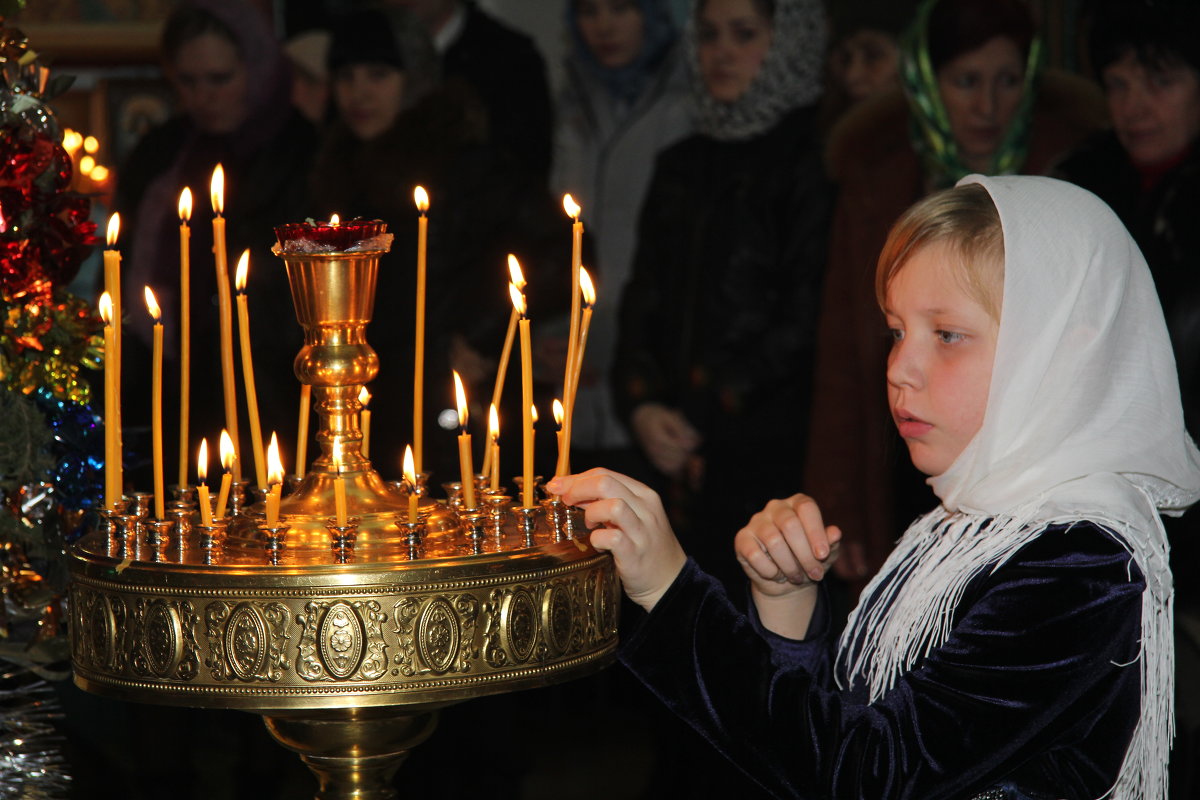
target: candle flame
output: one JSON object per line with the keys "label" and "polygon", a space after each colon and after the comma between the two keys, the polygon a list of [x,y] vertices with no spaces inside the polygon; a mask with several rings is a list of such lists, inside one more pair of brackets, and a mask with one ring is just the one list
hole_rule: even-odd
{"label": "candle flame", "polygon": [[507,257],[511,283],[518,289],[523,291],[526,286],[526,284],[520,264],[516,256],[510,253]]}
{"label": "candle flame", "polygon": [[563,200],[563,207],[568,216],[577,221],[581,213],[581,208],[569,193],[564,195]]}
{"label": "candle flame", "polygon": [[494,442],[498,440],[499,434],[499,420],[496,405],[493,403],[489,405],[489,419],[488,426],[489,438]]}
{"label": "candle flame", "polygon": [[233,463],[235,456],[233,443],[230,435],[227,430],[223,429],[221,434],[219,446],[221,464],[224,470],[228,472],[232,470]]}
{"label": "candle flame", "polygon": [[88,135],[82,142],[84,151],[89,154],[93,154],[97,152],[99,148],[99,143],[97,138],[92,135]]}
{"label": "candle flame", "polygon": [[100,165],[95,165],[87,174],[92,181],[96,183],[103,183],[109,178],[109,171],[107,167]]}
{"label": "candle flame", "polygon": [[114,212],[110,217],[108,222],[106,238],[107,245],[111,247],[115,246],[119,235],[120,223],[120,214]]}
{"label": "candle flame", "polygon": [[94,157],[90,155],[85,155],[80,160],[79,164],[80,172],[84,174],[90,173],[96,165],[96,162]]}
{"label": "candle flame", "polygon": [[268,476],[268,485],[274,485],[283,483],[284,471],[280,455],[277,434],[272,432],[267,454]]}
{"label": "candle flame", "polygon": [[70,128],[64,129],[63,146],[71,156],[82,146],[83,140],[82,134]]}
{"label": "candle flame", "polygon": [[416,484],[415,464],[411,445],[406,445],[403,461],[403,471],[404,477],[411,487],[415,488]]}
{"label": "candle flame", "polygon": [[523,317],[526,313],[526,302],[524,294],[514,284],[510,283],[509,288],[510,297],[513,305],[519,315]]}
{"label": "candle flame", "polygon": [[224,172],[223,167],[219,162],[213,170],[210,186],[210,199],[214,212],[218,215],[223,214],[224,190]]}
{"label": "candle flame", "polygon": [[459,423],[460,428],[465,431],[468,419],[468,408],[465,391],[460,375],[457,371],[452,370],[455,387],[455,391]]}
{"label": "candle flame", "polygon": [[105,325],[112,325],[113,310],[112,301],[108,291],[101,294],[98,304],[99,313]]}
{"label": "candle flame", "polygon": [[554,398],[552,404],[552,412],[555,423],[561,427],[565,415],[563,406],[561,402],[558,398]]}
{"label": "candle flame", "polygon": [[358,395],[358,401],[365,407],[368,405],[372,396],[365,386],[362,386]]}
{"label": "candle flame", "polygon": [[338,227],[340,223],[340,217],[337,213],[332,213],[330,219],[329,223],[331,227]]}
{"label": "candle flame", "polygon": [[206,438],[202,438],[200,446],[197,467],[197,474],[199,483],[205,483],[207,475],[208,465],[208,447]]}
{"label": "candle flame", "polygon": [[414,189],[414,200],[417,210],[422,213],[426,212],[429,208],[429,198],[428,194],[424,188],[420,186],[416,186]]}
{"label": "candle flame", "polygon": [[189,187],[184,187],[180,195],[178,206],[178,212],[181,219],[185,223],[189,221],[192,214],[193,204],[192,192]]}
{"label": "candle flame", "polygon": [[531,421],[534,425],[538,422],[538,413],[535,405],[531,403],[530,407],[531,415]]}
{"label": "candle flame", "polygon": [[160,321],[161,317],[161,310],[154,293],[149,286],[144,286],[144,292],[145,302],[150,315],[156,323]]}
{"label": "candle flame", "polygon": [[580,286],[583,303],[588,307],[594,306],[596,295],[594,285],[587,270],[581,266],[580,269]]}
{"label": "candle flame", "polygon": [[335,439],[332,445],[331,458],[335,466],[339,472],[341,471],[342,461],[342,443],[340,439]]}
{"label": "candle flame", "polygon": [[239,259],[235,274],[235,288],[238,293],[244,293],[246,289],[247,283],[250,249],[246,248]]}

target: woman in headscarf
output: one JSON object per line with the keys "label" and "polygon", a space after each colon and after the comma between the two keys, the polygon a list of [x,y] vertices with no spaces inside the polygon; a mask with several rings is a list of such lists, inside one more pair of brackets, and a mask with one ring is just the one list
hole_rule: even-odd
{"label": "woman in headscarf", "polygon": [[[273,428],[283,434],[294,430],[299,386],[290,365],[302,342],[302,333],[291,310],[286,280],[277,259],[270,254],[274,225],[304,219],[304,184],[316,146],[316,131],[290,104],[291,79],[287,60],[266,19],[253,4],[192,0],[173,11],[164,27],[161,46],[165,72],[177,95],[180,113],[144,137],[119,172],[116,205],[122,217],[121,233],[125,258],[123,295],[128,327],[138,335],[125,337],[124,366],[127,386],[144,385],[149,379],[150,322],[142,303],[143,285],[151,285],[168,320],[179,320],[179,198],[183,187],[191,188],[193,203],[191,234],[191,426],[191,456],[203,436],[213,444],[225,422],[218,343],[217,287],[212,255],[210,180],[218,162],[225,171],[224,210],[230,284],[241,252],[248,247],[252,251],[248,290],[254,320],[256,381],[265,442]],[[127,419],[149,425],[148,393],[126,391]],[[166,324],[167,376],[178,366],[177,324]],[[138,440],[136,427],[126,427],[126,446],[148,464],[149,442]],[[164,388],[166,408],[177,407],[177,380],[168,377]],[[238,400],[244,449],[250,445],[244,401]]]}
{"label": "woman in headscarf", "polygon": [[911,202],[972,172],[1044,174],[1058,157],[1102,124],[1105,110],[1097,91],[1084,80],[1042,68],[1043,48],[1024,0],[925,0],[902,43],[902,88],[864,102],[847,113],[830,133],[826,160],[839,190],[831,236],[828,271],[820,308],[815,396],[805,484],[842,523],[846,538],[837,571],[857,592],[892,550],[895,532],[933,500],[903,454],[886,413],[882,373],[889,342],[877,311],[872,284],[875,260],[891,225]]}
{"label": "woman in headscarf", "polygon": [[[552,198],[515,160],[486,143],[486,112],[474,90],[456,78],[443,80],[436,50],[423,25],[402,8],[389,7],[355,11],[334,22],[328,56],[335,116],[326,133],[309,186],[313,215],[380,218],[396,237],[381,265],[376,294],[376,313],[367,334],[381,361],[378,377],[370,387],[376,406],[386,408],[390,423],[373,428],[370,455],[383,472],[398,476],[404,447],[412,441],[413,376],[417,214],[413,198],[414,187],[423,186],[430,198],[425,330],[424,470],[434,472],[434,483],[457,478],[457,456],[450,431],[457,431],[455,408],[451,368],[459,370],[473,404],[470,420],[481,436],[487,425],[487,405],[511,307],[507,253],[516,253],[525,272],[531,314],[544,319],[547,302],[556,313],[569,303],[569,271],[561,266],[570,256],[570,224]],[[509,408],[500,410],[502,422],[520,419],[520,393],[510,388],[504,395]],[[519,379],[519,369],[508,370],[509,379]]]}
{"label": "woman in headscarf", "polygon": [[697,131],[659,156],[642,210],[632,276],[621,300],[618,347],[613,376],[616,406],[654,467],[671,483],[681,517],[707,537],[690,543],[702,564],[731,578],[727,557],[733,533],[754,508],[797,480],[796,453],[805,451],[815,313],[824,261],[830,192],[820,160],[816,120],[825,42],[825,17],[820,0],[704,0],[697,4],[684,37],[698,110]]}
{"label": "woman in headscarf", "polygon": [[613,361],[619,303],[632,268],[638,218],[658,154],[691,131],[692,106],[684,62],[666,0],[568,0],[566,18],[572,48],[566,62],[567,84],[558,101],[555,157],[552,184],[555,194],[570,193],[582,207],[585,224],[595,246],[594,257],[586,266],[601,293],[591,323],[584,365],[574,410],[572,434],[572,462],[582,467],[603,464],[642,474],[647,471],[626,429],[616,417],[608,375]]}
{"label": "woman in headscarf", "polygon": [[839,521],[804,494],[769,503],[738,535],[736,552],[750,580],[753,615],[739,614],[721,586],[684,555],[653,491],[604,469],[557,479],[548,488],[586,509],[593,547],[612,551],[627,595],[640,607],[622,641],[622,659],[655,694],[777,797],[1031,800],[1035,798],[1157,800],[1165,797],[1172,730],[1172,580],[1160,513],[1178,514],[1200,498],[1200,453],[1185,431],[1170,343],[1147,264],[1116,215],[1092,194],[1043,176],[975,177],[915,205],[894,227],[879,258],[876,289],[894,341],[886,371],[890,409],[914,464],[928,475],[939,504],[909,526],[836,642],[820,580],[836,555]]}

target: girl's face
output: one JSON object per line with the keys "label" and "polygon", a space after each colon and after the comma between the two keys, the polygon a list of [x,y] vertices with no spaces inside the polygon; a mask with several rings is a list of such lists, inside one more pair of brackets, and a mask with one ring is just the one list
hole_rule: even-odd
{"label": "girl's face", "polygon": [[995,319],[963,289],[956,255],[944,243],[932,243],[917,250],[891,281],[886,294],[885,315],[894,340],[888,361],[887,378],[889,403],[895,423],[907,445],[914,465],[926,475],[937,476],[946,471],[980,429],[986,408],[999,326]]}
{"label": "girl's face", "polygon": [[1166,64],[1157,69],[1150,69],[1143,65],[1132,51],[1104,69],[1103,81],[1116,135],[1134,163],[1141,166],[1154,166],[1171,160],[1182,154],[1200,134],[1200,73],[1185,63]]}
{"label": "girl's face", "polygon": [[884,31],[872,29],[864,29],[855,32],[841,41],[835,49],[831,61],[831,69],[835,81],[840,85],[851,100],[857,102],[896,83],[899,65],[899,49],[894,37]]}
{"label": "girl's face", "polygon": [[171,67],[171,77],[183,111],[188,114],[201,131],[208,134],[225,134],[235,132],[245,119],[248,112],[246,68],[234,45],[222,36],[206,32],[186,42],[180,47]]}
{"label": "girl's face", "polygon": [[343,119],[356,138],[363,141],[374,139],[390,129],[401,111],[404,94],[404,73],[392,66],[380,63],[348,64],[335,72],[333,80],[333,95],[339,116]]}
{"label": "girl's face", "polygon": [[943,65],[937,73],[939,91],[960,156],[965,165],[976,171],[987,171],[991,161],[1016,114],[1023,95],[1025,61],[1018,47],[1010,38],[996,37],[977,49],[960,55]]}
{"label": "girl's face", "polygon": [[732,103],[744,93],[758,74],[770,47],[772,34],[769,20],[762,15],[753,0],[708,0],[704,4],[698,20],[698,60],[702,79],[709,94],[719,102]]}
{"label": "girl's face", "polygon": [[642,49],[644,33],[644,19],[640,8],[635,0],[579,0],[577,4],[577,21],[580,34],[589,51],[604,68],[617,69],[627,66],[635,60]]}

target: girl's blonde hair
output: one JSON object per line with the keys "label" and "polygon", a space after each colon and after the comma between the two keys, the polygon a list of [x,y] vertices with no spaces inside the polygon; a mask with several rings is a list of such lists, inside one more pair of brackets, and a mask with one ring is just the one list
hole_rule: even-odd
{"label": "girl's blonde hair", "polygon": [[979,184],[966,184],[930,195],[913,206],[893,225],[879,257],[875,285],[877,301],[882,309],[891,282],[918,249],[936,243],[946,245],[957,257],[958,274],[963,289],[972,300],[976,300],[998,324],[1003,297],[1004,251],[1002,227],[998,211],[987,190]]}

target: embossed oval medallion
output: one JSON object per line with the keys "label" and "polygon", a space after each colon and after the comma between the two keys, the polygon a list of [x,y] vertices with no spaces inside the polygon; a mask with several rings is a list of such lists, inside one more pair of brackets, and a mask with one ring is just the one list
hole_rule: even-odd
{"label": "embossed oval medallion", "polygon": [[176,668],[182,655],[182,630],[177,612],[164,601],[157,601],[151,605],[146,615],[143,639],[143,650],[150,669],[160,677],[168,677]]}
{"label": "embossed oval medallion", "polygon": [[553,654],[557,655],[566,652],[569,647],[574,625],[570,592],[564,585],[558,585],[553,587],[544,594],[542,604],[542,625],[545,632],[545,638]]}
{"label": "embossed oval medallion", "polygon": [[337,602],[330,607],[321,623],[317,637],[321,659],[331,676],[342,679],[349,677],[357,670],[363,654],[364,628],[360,618],[351,606],[343,602]]}
{"label": "embossed oval medallion", "polygon": [[437,673],[445,672],[451,668],[458,653],[460,642],[459,621],[452,607],[444,598],[438,597],[431,601],[421,613],[417,626],[417,641],[420,657],[431,670]]}
{"label": "embossed oval medallion", "polygon": [[88,619],[86,627],[88,647],[93,665],[99,668],[106,668],[110,665],[115,645],[115,633],[116,625],[110,601],[106,595],[97,593],[93,595],[88,614]]}
{"label": "embossed oval medallion", "polygon": [[517,589],[503,603],[501,627],[502,644],[517,662],[523,662],[532,655],[537,636],[537,625],[538,615],[534,600],[528,592],[522,589]]}
{"label": "embossed oval medallion", "polygon": [[225,647],[230,666],[235,675],[242,680],[251,680],[263,671],[268,655],[268,633],[266,624],[260,612],[251,605],[243,603],[237,606],[229,617],[225,632]]}
{"label": "embossed oval medallion", "polygon": [[593,603],[594,617],[598,635],[602,638],[608,638],[616,634],[616,612],[619,600],[617,595],[619,591],[618,582],[614,579],[610,570],[601,568],[594,573]]}

